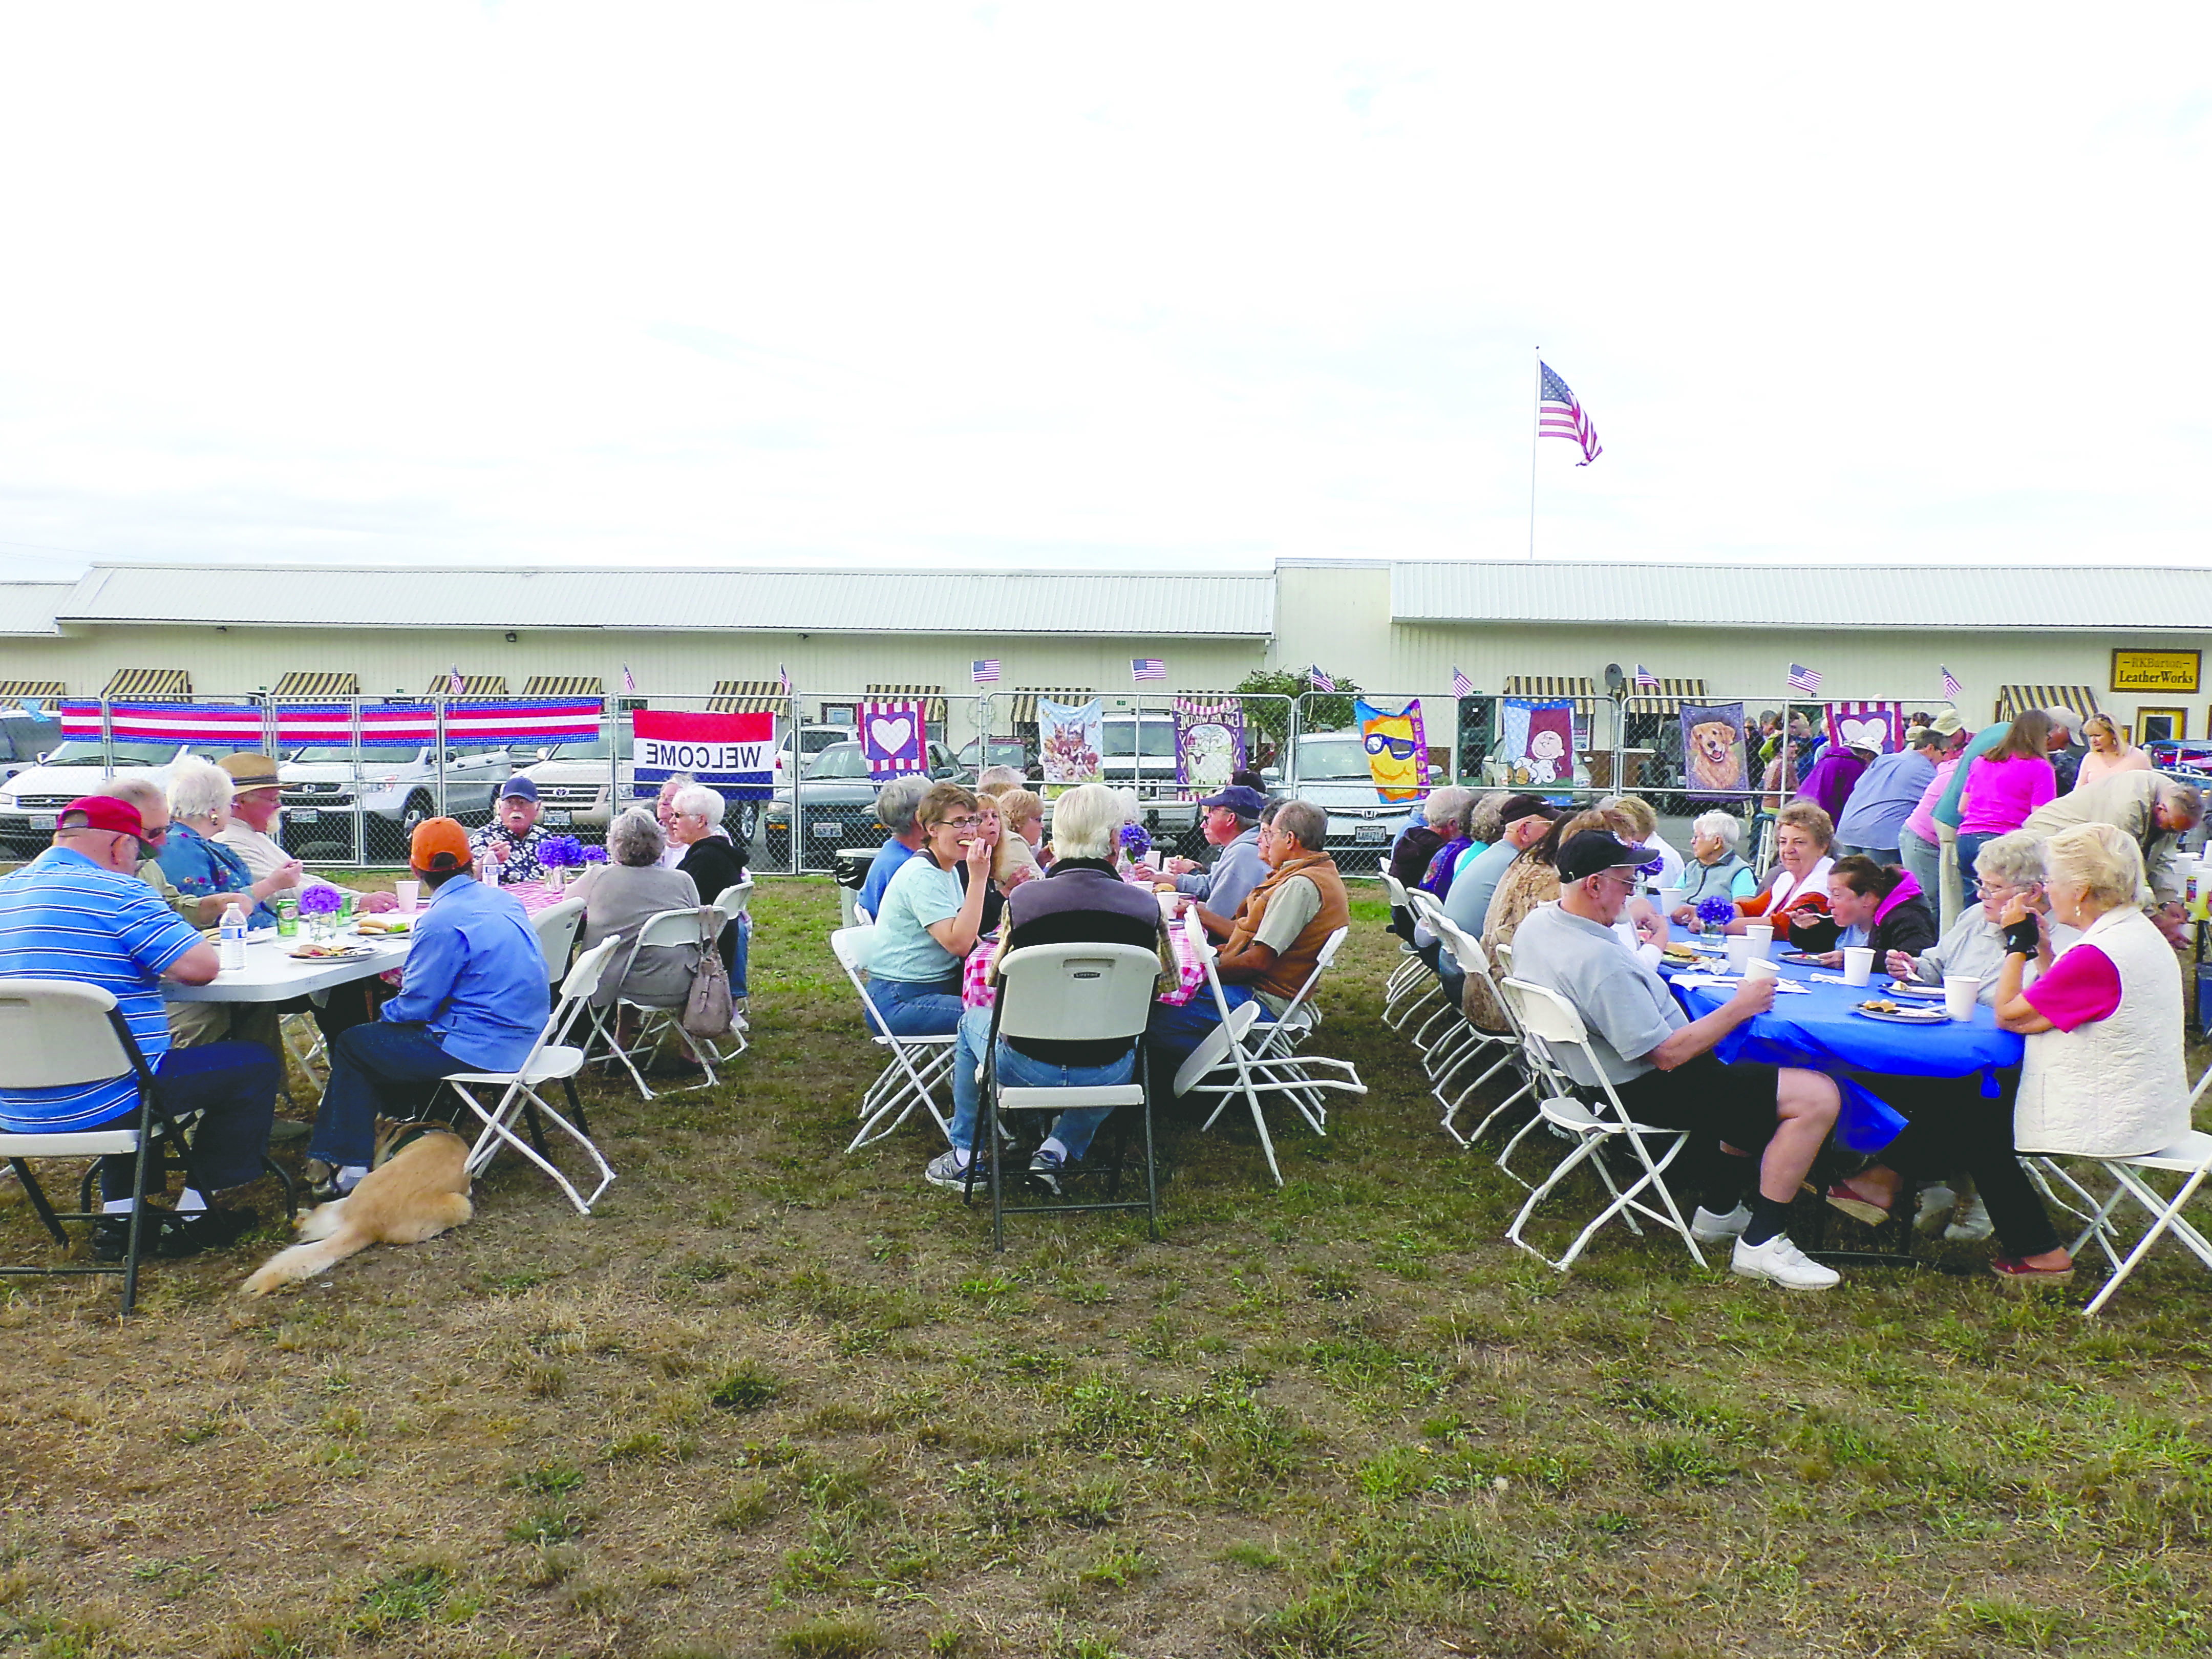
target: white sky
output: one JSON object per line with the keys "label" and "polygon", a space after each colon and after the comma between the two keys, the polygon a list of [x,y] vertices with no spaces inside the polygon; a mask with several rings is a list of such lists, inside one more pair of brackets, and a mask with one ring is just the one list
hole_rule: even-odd
{"label": "white sky", "polygon": [[91,557],[1239,567],[1279,556],[1517,556],[1528,544],[1534,346],[1583,397],[1607,449],[1587,470],[1556,440],[1539,455],[1538,552],[1550,556],[2212,562],[2212,331],[2206,319],[2212,9],[1291,6],[796,5],[11,7],[0,28],[0,575],[64,574]]}

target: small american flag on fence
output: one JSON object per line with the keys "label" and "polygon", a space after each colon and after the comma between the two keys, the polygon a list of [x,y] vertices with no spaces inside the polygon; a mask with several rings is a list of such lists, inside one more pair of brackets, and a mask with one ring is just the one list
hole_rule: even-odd
{"label": "small american flag on fence", "polygon": [[785,665],[780,663],[778,678],[782,695],[788,698],[793,693],[793,683]]}
{"label": "small american flag on fence", "polygon": [[1310,665],[1307,675],[1310,684],[1314,690],[1327,692],[1334,692],[1336,689],[1334,681],[1316,665]]}
{"label": "small american flag on fence", "polygon": [[975,659],[971,665],[971,682],[977,684],[997,684],[1000,677],[1000,660],[996,659]]}
{"label": "small american flag on fence", "polygon": [[459,696],[464,694],[465,688],[465,681],[456,664],[449,669],[449,695]]}
{"label": "small american flag on fence", "polygon": [[636,684],[629,666],[625,663],[622,667],[622,678],[624,692],[628,694],[635,694],[636,690]]}
{"label": "small american flag on fence", "polygon": [[1633,683],[1638,689],[1656,690],[1660,684],[1658,678],[1651,674],[1644,665],[1639,663],[1634,668]]}
{"label": "small american flag on fence", "polygon": [[1955,702],[1962,695],[1963,686],[1947,666],[1939,665],[1943,696],[1948,700]]}
{"label": "small american flag on fence", "polygon": [[1817,671],[1794,663],[1790,665],[1788,684],[1791,690],[1810,695],[1818,695],[1821,688],[1823,676]]}
{"label": "small american flag on fence", "polygon": [[1452,692],[1455,698],[1464,698],[1474,695],[1475,689],[1471,679],[1458,668],[1454,666],[1451,680]]}
{"label": "small american flag on fence", "polygon": [[1593,425],[1571,389],[1554,372],[1540,362],[1540,386],[1539,434],[1563,438],[1577,443],[1584,457],[1577,465],[1585,466],[1603,453]]}
{"label": "small american flag on fence", "polygon": [[1139,658],[1131,660],[1133,680],[1137,683],[1153,682],[1164,682],[1166,676],[1164,659],[1157,658]]}

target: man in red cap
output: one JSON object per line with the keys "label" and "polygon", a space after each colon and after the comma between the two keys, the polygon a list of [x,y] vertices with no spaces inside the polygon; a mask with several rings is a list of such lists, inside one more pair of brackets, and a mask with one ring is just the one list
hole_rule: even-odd
{"label": "man in red cap", "polygon": [[[137,875],[146,853],[143,823],[136,807],[120,799],[96,795],[73,801],[61,812],[51,848],[0,881],[0,977],[62,980],[109,990],[155,1077],[161,1106],[171,1114],[203,1113],[189,1157],[188,1182],[173,1212],[161,1212],[154,1249],[177,1257],[230,1243],[252,1224],[252,1212],[213,1208],[210,1195],[257,1179],[270,1133],[279,1075],[277,1058],[260,1045],[234,1041],[173,1049],[160,982],[206,984],[217,975],[216,951]],[[0,1089],[0,1128],[19,1133],[68,1133],[130,1123],[138,1113],[137,1083],[128,1074],[109,1081],[55,1088]],[[136,1158],[127,1155],[104,1158],[100,1165],[106,1218],[95,1233],[95,1254],[100,1260],[120,1260],[126,1241]]]}

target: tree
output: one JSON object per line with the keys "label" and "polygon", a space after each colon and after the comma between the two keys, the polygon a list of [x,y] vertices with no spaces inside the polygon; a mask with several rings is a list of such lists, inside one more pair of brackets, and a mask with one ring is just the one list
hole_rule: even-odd
{"label": "tree", "polygon": [[[1361,690],[1346,677],[1334,677],[1337,690],[1333,694],[1312,693],[1304,672],[1256,670],[1249,672],[1234,689],[1237,694],[1258,697],[1297,699],[1305,696],[1299,730],[1307,732],[1340,731],[1356,723],[1352,700]],[[1291,734],[1291,708],[1283,702],[1261,701],[1244,705],[1246,725],[1261,733],[1279,753],[1287,744]]]}

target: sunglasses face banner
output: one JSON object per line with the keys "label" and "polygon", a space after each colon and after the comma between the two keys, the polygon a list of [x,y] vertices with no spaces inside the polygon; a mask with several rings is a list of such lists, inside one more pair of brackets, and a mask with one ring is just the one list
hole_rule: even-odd
{"label": "sunglasses face banner", "polygon": [[1393,713],[1361,700],[1355,701],[1355,712],[1359,723],[1371,778],[1381,799],[1389,801],[1418,799],[1429,785],[1429,776],[1425,737],[1419,702],[1416,698]]}

